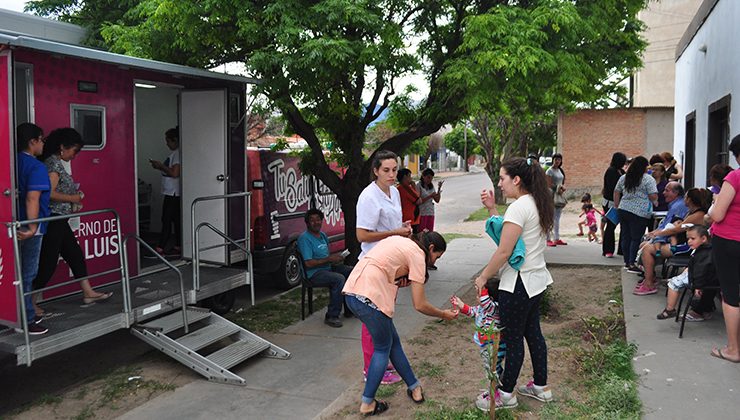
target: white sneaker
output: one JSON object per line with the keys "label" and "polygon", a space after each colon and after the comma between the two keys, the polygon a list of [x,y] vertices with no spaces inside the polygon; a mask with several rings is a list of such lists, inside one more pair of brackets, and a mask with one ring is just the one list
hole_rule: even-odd
{"label": "white sneaker", "polygon": [[[509,398],[504,397],[497,389],[494,396],[495,402],[495,410],[504,409],[509,409],[514,408],[518,406],[516,395],[512,393]],[[488,412],[490,409],[490,394],[488,391],[484,391],[476,400],[476,407],[481,410]]]}
{"label": "white sneaker", "polygon": [[538,400],[544,402],[549,402],[553,400],[552,395],[550,388],[546,385],[540,388],[535,386],[533,381],[529,381],[526,386],[520,386],[517,390],[520,395],[527,396]]}

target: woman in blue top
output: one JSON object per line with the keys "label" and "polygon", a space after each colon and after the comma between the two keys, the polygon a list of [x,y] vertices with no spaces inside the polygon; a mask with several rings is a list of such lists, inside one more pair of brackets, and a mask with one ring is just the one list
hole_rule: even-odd
{"label": "woman in blue top", "polygon": [[637,252],[642,238],[650,222],[652,215],[652,206],[657,205],[658,195],[657,186],[654,178],[647,174],[648,160],[643,156],[637,156],[633,160],[628,169],[626,174],[620,177],[614,191],[614,206],[618,208],[619,220],[621,225],[620,244],[626,268],[631,272],[637,273],[641,272],[635,265]]}

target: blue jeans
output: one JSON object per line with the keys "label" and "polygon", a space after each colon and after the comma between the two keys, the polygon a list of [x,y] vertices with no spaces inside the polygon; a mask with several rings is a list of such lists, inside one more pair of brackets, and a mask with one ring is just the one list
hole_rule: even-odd
{"label": "blue jeans", "polygon": [[[33,282],[37,275],[39,266],[39,260],[43,236],[37,235],[30,238],[19,242],[21,259],[21,273],[24,294],[33,290]],[[25,303],[27,320],[29,324],[33,322],[36,316],[32,301],[31,295],[25,296]]]}
{"label": "blue jeans", "polygon": [[620,245],[623,255],[625,265],[633,264],[636,262],[636,258],[642,238],[650,222],[650,219],[641,217],[631,212],[619,209],[619,221],[621,226],[620,235]]}
{"label": "blue jeans", "polygon": [[326,316],[328,318],[336,318],[340,314],[343,301],[342,290],[346,280],[352,271],[352,267],[344,265],[336,265],[331,267],[331,270],[322,270],[314,273],[307,282],[313,286],[324,287],[329,287],[330,291],[330,299]]}
{"label": "blue jeans", "polygon": [[366,404],[371,404],[384,375],[389,359],[398,373],[407,385],[409,390],[413,390],[420,385],[418,380],[415,376],[401,345],[400,339],[396,331],[392,318],[360,301],[353,296],[345,296],[345,300],[350,310],[364,323],[371,335],[374,348],[361,401]]}

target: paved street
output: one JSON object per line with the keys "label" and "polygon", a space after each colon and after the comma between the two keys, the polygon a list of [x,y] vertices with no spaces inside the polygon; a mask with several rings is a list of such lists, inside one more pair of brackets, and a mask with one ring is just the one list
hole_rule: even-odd
{"label": "paved street", "polygon": [[442,190],[442,196],[439,204],[435,204],[435,229],[444,232],[451,231],[451,228],[461,222],[473,212],[482,207],[479,197],[481,189],[489,189],[493,188],[492,183],[485,172],[480,172],[446,178]]}

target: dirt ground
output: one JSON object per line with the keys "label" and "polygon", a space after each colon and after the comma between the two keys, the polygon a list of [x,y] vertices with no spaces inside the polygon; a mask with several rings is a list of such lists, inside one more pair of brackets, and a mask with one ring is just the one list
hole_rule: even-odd
{"label": "dirt ground", "polygon": [[[463,411],[474,407],[475,398],[486,386],[478,350],[472,339],[474,328],[472,318],[461,317],[454,321],[446,322],[429,321],[420,333],[413,337],[402,338],[405,351],[423,387],[427,403],[417,406],[409,401],[403,385],[382,386],[377,397],[390,403],[390,410],[381,417],[399,419],[428,418],[434,413],[451,410]],[[555,281],[551,287],[552,291],[550,316],[542,320],[542,328],[547,340],[549,381],[556,399],[571,399],[579,401],[580,391],[573,348],[582,344],[585,330],[581,318],[602,317],[608,314],[609,310],[621,310],[612,299],[619,290],[620,274],[616,268],[581,266],[551,266],[550,270]],[[359,400],[364,384],[360,381],[340,398],[343,404],[335,404],[332,411],[321,417],[329,419],[362,418],[358,413]],[[520,396],[518,408],[510,413],[517,419],[540,419],[541,402]],[[519,379],[519,383],[525,383],[531,376],[531,365],[527,354]],[[466,303],[475,303],[475,291],[471,290],[461,297]]]}

